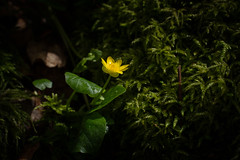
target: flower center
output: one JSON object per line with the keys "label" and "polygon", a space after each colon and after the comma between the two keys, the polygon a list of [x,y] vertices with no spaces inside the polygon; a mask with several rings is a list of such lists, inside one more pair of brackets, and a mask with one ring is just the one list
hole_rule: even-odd
{"label": "flower center", "polygon": [[109,69],[112,71],[117,71],[118,70],[118,66],[115,64],[110,62],[109,65]]}

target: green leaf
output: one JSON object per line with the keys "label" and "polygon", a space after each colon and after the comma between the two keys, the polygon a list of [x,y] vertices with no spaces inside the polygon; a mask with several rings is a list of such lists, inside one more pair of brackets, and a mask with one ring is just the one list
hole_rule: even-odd
{"label": "green leaf", "polygon": [[102,51],[101,51],[97,49],[93,49],[89,52],[91,53],[88,53],[88,57],[84,57],[76,66],[73,71],[73,73],[80,73],[84,71],[88,68],[86,65],[87,61],[90,61],[95,62],[100,59],[100,58],[102,55]]}
{"label": "green leaf", "polygon": [[95,112],[95,113],[90,114],[83,118],[83,120],[80,126],[79,131],[77,135],[74,134],[72,138],[69,142],[70,146],[69,145],[70,149],[74,152],[89,153],[96,153],[99,148],[100,147],[107,129],[106,122],[105,118],[101,115],[99,113]]}
{"label": "green leaf", "polygon": [[45,90],[47,88],[52,88],[52,81],[51,81],[47,79],[37,79],[39,80],[34,80],[32,83],[35,87],[41,90]]}
{"label": "green leaf", "polygon": [[165,122],[165,128],[167,128],[171,123],[171,119],[167,119]]}
{"label": "green leaf", "polygon": [[102,51],[97,49],[91,49],[90,53],[87,55],[91,58],[89,60],[93,61],[94,62],[98,61],[101,57],[102,55]]}
{"label": "green leaf", "polygon": [[108,104],[113,100],[124,93],[126,90],[123,86],[119,85],[116,86],[110,89],[102,95],[103,97],[103,99],[101,103],[96,108],[92,109],[89,113],[91,113],[98,110],[102,108]]}
{"label": "green leaf", "polygon": [[71,88],[77,92],[85,94],[87,94],[91,97],[95,97],[100,92],[102,88],[96,84],[92,82],[80,77],[75,74],[68,72],[65,73],[65,78],[66,82]]}
{"label": "green leaf", "polygon": [[178,117],[176,115],[173,122],[173,128],[175,128],[178,122]]}

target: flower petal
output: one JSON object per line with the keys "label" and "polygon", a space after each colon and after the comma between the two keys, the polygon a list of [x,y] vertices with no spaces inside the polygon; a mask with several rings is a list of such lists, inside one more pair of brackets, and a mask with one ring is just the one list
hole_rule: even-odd
{"label": "flower petal", "polygon": [[107,58],[107,64],[110,64],[115,63],[114,59],[110,56]]}
{"label": "flower petal", "polygon": [[109,70],[104,66],[102,66],[103,73],[104,71],[105,73],[109,74]]}
{"label": "flower petal", "polygon": [[123,74],[123,72],[122,71],[118,71],[119,74]]}
{"label": "flower petal", "polygon": [[120,59],[116,61],[116,65],[121,66],[122,62],[122,60]]}
{"label": "flower petal", "polygon": [[125,71],[129,68],[126,68],[130,65],[122,65],[124,66],[120,66],[120,71]]}
{"label": "flower petal", "polygon": [[107,64],[103,58],[101,58],[103,66],[107,67]]}

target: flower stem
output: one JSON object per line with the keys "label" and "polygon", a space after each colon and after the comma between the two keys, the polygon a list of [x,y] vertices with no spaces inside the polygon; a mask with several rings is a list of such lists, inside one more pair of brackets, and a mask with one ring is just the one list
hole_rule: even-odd
{"label": "flower stem", "polygon": [[83,97],[85,102],[87,106],[87,109],[90,110],[90,107],[87,95],[85,94],[83,94]]}
{"label": "flower stem", "polygon": [[103,87],[96,97],[94,98],[90,104],[92,105],[96,105],[94,104],[98,101],[96,100],[99,100],[100,97],[107,86],[110,81],[111,77],[110,74],[109,76]]}
{"label": "flower stem", "polygon": [[73,91],[69,98],[67,99],[66,106],[67,106],[66,110],[68,111],[68,108],[70,104],[72,99],[74,96],[76,92],[77,91]]}

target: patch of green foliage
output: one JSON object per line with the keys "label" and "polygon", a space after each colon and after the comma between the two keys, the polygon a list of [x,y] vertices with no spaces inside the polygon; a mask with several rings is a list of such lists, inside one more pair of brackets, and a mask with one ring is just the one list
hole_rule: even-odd
{"label": "patch of green foliage", "polygon": [[[85,55],[93,48],[97,48],[90,52],[103,54],[103,58],[110,56],[116,58],[121,57],[124,62],[130,63],[130,68],[116,80],[123,84],[127,92],[119,99],[110,104],[113,108],[114,114],[110,113],[115,121],[115,134],[112,135],[120,139],[123,150],[117,152],[126,151],[121,155],[126,159],[222,159],[239,159],[240,153],[240,129],[239,125],[240,119],[240,95],[240,60],[239,53],[240,3],[233,0],[196,1],[158,0],[115,0],[93,1],[81,0],[72,2],[64,0],[60,2],[43,0],[37,1],[44,4],[51,21],[63,40],[69,57],[75,69],[74,73],[86,74],[86,70],[91,71],[90,79],[99,84],[103,83],[103,78],[100,63],[95,63],[93,54]],[[49,125],[47,132],[38,136],[44,140],[47,148],[55,148],[49,159],[66,158],[71,159],[78,158],[89,159],[82,154],[75,156],[67,152],[62,152],[66,147],[67,142],[73,142],[72,146],[77,146],[77,151],[83,153],[92,147],[87,146],[83,149],[81,142],[88,140],[83,135],[87,133],[91,138],[95,138],[87,126],[91,123],[94,127],[96,122],[91,119],[100,120],[103,124],[107,123],[97,114],[83,118],[82,113],[65,112],[70,102],[65,105],[55,94],[45,97],[47,101],[41,105],[50,112],[46,120]],[[10,107],[6,107],[13,116],[4,117],[6,112],[1,104],[0,120],[1,126],[1,137],[8,137],[0,139],[3,155],[12,148],[9,144],[9,136],[12,141],[11,144],[16,145],[22,132],[22,116],[14,103],[9,104],[3,102],[18,102],[20,97],[13,94],[12,85],[20,85],[16,79],[17,75],[13,64],[1,59],[1,85],[0,103]],[[74,20],[75,24],[61,26],[64,22],[58,21],[56,11],[65,11],[72,8],[69,15],[73,15],[69,21]],[[10,131],[7,123],[13,128],[17,131]],[[76,145],[72,139],[78,139]],[[85,132],[81,132],[79,128],[83,128]],[[111,135],[111,127],[107,134]],[[103,108],[100,104],[96,109]],[[9,59],[6,53],[4,59]],[[67,137],[72,140],[65,139],[61,137]],[[106,104],[107,98],[102,105]],[[109,154],[110,151],[103,151]],[[16,93],[20,93],[18,88]],[[75,85],[71,88],[75,89]]]}
{"label": "patch of green foliage", "polygon": [[[39,106],[35,107],[36,114],[39,110],[43,116],[36,122],[36,126],[45,126],[43,127],[34,128],[37,135],[33,135],[30,139],[33,142],[42,144],[34,156],[34,159],[45,159],[43,158],[57,159],[61,158],[66,159],[78,159],[83,156],[88,158],[95,157],[96,154],[101,145],[108,128],[106,118],[97,112],[107,106],[112,101],[127,91],[122,85],[117,85],[109,89],[105,88],[111,79],[110,75],[102,88],[96,84],[71,72],[65,72],[65,82],[74,90],[66,101],[62,101],[57,94],[52,93],[52,95],[43,95],[45,99]],[[41,90],[46,89],[46,86],[51,89],[52,82],[47,79],[34,80],[32,85]],[[71,102],[76,93],[84,94],[86,104],[83,104],[79,101],[73,105]],[[92,98],[91,104],[88,101],[87,95]],[[47,157],[41,154],[41,150],[45,153],[48,152]],[[81,67],[85,68],[87,67],[83,66]],[[74,106],[74,109],[70,108]]]}
{"label": "patch of green foliage", "polygon": [[30,97],[22,88],[23,87],[19,81],[21,75],[16,71],[15,65],[12,59],[12,55],[8,53],[1,51],[0,53],[1,57],[0,62],[0,78],[1,76],[0,85],[0,146],[1,150],[0,155],[0,159],[15,159],[18,153],[21,146],[21,142],[23,142],[25,130],[28,125],[28,121],[29,117],[27,113],[22,110],[22,106],[21,101],[22,101]]}
{"label": "patch of green foliage", "polygon": [[[122,57],[131,64],[129,71],[124,74],[121,81],[128,90],[123,99],[126,103],[123,110],[126,117],[121,119],[126,122],[124,131],[123,144],[131,144],[136,147],[132,151],[133,158],[144,159],[143,150],[147,153],[154,153],[159,158],[168,159],[205,158],[213,154],[215,159],[223,157],[230,158],[238,157],[239,141],[239,106],[240,99],[238,95],[240,90],[239,61],[239,33],[240,21],[239,2],[222,0],[210,1],[170,1],[124,0],[116,1],[111,0],[103,4],[95,15],[96,22],[92,28],[97,37],[98,47],[105,56]],[[117,112],[122,112],[118,107]]]}

